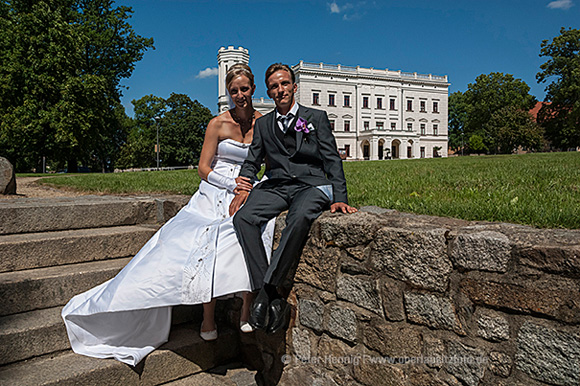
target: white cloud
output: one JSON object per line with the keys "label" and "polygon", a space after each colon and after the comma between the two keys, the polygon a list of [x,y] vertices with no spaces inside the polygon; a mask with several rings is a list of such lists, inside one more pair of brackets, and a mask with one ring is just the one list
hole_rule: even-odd
{"label": "white cloud", "polygon": [[561,9],[566,10],[570,8],[574,5],[572,0],[557,0],[550,2],[547,6],[548,8],[555,9]]}
{"label": "white cloud", "polygon": [[337,4],[336,2],[332,2],[334,3],[329,4],[331,14],[332,13],[340,13],[340,8]]}
{"label": "white cloud", "polygon": [[218,67],[212,68],[209,67],[205,69],[200,71],[196,76],[196,78],[202,79],[217,76],[218,74]]}
{"label": "white cloud", "polygon": [[347,3],[344,5],[343,6],[339,6],[336,2],[336,1],[331,2],[333,3],[328,3],[329,8],[331,13],[342,13],[354,7],[352,3]]}

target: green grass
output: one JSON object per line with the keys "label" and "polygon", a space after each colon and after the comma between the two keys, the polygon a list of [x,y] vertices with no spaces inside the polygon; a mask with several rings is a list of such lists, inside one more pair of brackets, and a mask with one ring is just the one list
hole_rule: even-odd
{"label": "green grass", "polygon": [[[354,162],[344,163],[351,205],[358,206],[373,205],[408,212],[474,220],[499,221],[524,224],[545,228],[580,228],[580,152],[517,155],[441,158],[433,159]],[[44,179],[43,183],[102,193],[174,193],[192,195],[196,190],[200,180],[195,170],[182,171],[71,175],[60,175]]]}

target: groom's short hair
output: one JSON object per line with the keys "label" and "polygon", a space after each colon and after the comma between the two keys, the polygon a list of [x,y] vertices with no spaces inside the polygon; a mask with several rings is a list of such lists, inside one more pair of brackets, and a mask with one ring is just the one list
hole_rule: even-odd
{"label": "groom's short hair", "polygon": [[288,65],[280,63],[275,63],[271,65],[270,65],[267,70],[265,76],[265,80],[267,88],[268,86],[268,80],[271,75],[276,72],[281,70],[286,71],[291,75],[292,82],[295,83],[295,75],[293,71]]}

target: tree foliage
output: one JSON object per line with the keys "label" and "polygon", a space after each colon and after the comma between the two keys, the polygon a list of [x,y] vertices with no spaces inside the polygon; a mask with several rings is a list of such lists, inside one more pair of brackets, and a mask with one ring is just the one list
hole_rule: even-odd
{"label": "tree foliage", "polygon": [[[474,152],[488,151],[492,153],[503,152],[511,152],[510,147],[514,143],[498,143],[509,138],[519,138],[520,143],[516,143],[515,147],[535,143],[532,138],[523,139],[520,134],[504,135],[499,138],[500,128],[495,124],[501,124],[503,129],[509,128],[516,130],[514,125],[505,125],[498,118],[501,112],[518,110],[525,113],[533,107],[536,101],[534,97],[529,94],[530,88],[522,79],[516,79],[513,75],[493,72],[489,74],[483,74],[477,77],[474,83],[470,83],[465,93],[457,92],[452,94],[449,99],[449,123],[452,146],[458,147],[458,136],[462,135],[466,143],[467,150]],[[531,128],[525,129],[518,127],[519,133],[531,133],[535,130]],[[526,121],[520,118],[519,123]]]}
{"label": "tree foliage", "polygon": [[542,127],[535,122],[529,111],[524,111],[511,106],[507,106],[494,113],[484,127],[484,131],[487,138],[492,138],[491,149],[493,153],[510,154],[520,146],[528,149],[535,150],[542,148],[544,131]]}
{"label": "tree foliage", "polygon": [[539,83],[543,83],[553,78],[551,83],[546,87],[546,101],[551,102],[544,104],[538,115],[538,120],[546,130],[546,135],[555,147],[566,148],[580,146],[580,29],[561,28],[559,35],[550,42],[546,40],[542,41],[540,56],[550,58],[540,66],[541,71],[536,76]]}
{"label": "tree foliage", "polygon": [[127,120],[120,102],[120,81],[131,74],[135,64],[152,45],[152,40],[136,35],[128,22],[132,10],[127,7],[113,7],[113,1],[107,0],[3,0],[0,7],[0,152],[15,163],[17,170],[28,170],[37,166],[44,155],[61,165],[68,163],[71,172],[79,162],[104,169],[110,168],[121,143],[125,141]]}
{"label": "tree foliage", "polygon": [[[132,128],[122,149],[118,167],[126,168],[135,167],[152,167],[156,165],[156,159],[155,146],[157,138],[157,124],[159,129],[159,137],[161,166],[185,166],[197,164],[203,143],[206,128],[209,122],[213,117],[210,110],[202,105],[197,100],[192,101],[187,95],[172,93],[167,100],[153,95],[149,95],[133,101],[135,115]],[[155,117],[161,117],[157,123]]]}

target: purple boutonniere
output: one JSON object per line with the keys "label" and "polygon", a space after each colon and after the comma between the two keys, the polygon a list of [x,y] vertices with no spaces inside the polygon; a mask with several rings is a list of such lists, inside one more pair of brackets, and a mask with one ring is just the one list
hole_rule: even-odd
{"label": "purple boutonniere", "polygon": [[295,131],[299,132],[303,132],[304,134],[308,134],[313,131],[315,130],[314,126],[305,119],[299,117],[296,123],[295,127]]}

